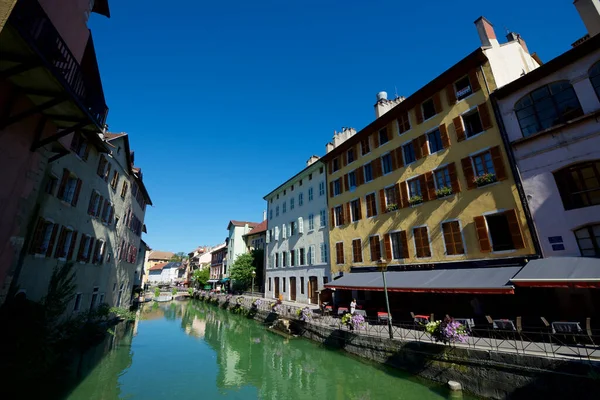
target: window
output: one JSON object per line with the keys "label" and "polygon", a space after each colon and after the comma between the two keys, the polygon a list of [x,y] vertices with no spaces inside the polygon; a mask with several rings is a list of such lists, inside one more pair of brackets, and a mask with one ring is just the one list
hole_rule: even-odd
{"label": "window", "polygon": [[295,206],[295,200],[296,199],[292,198],[290,200],[290,210],[293,210]]}
{"label": "window", "polygon": [[269,211],[269,220],[272,220],[273,216],[273,211],[271,208]]}
{"label": "window", "polygon": [[282,267],[287,267],[287,252],[282,252]]}
{"label": "window", "polygon": [[339,205],[341,206],[337,206],[334,208],[335,226],[339,226],[344,224],[343,206]]}
{"label": "window", "polygon": [[370,152],[370,148],[369,139],[368,137],[361,140],[361,152],[363,156],[369,153]]}
{"label": "window", "polygon": [[300,293],[303,294],[305,293],[304,282],[304,277],[300,277]]}
{"label": "window", "polygon": [[278,268],[279,266],[279,253],[275,253],[275,267]]}
{"label": "window", "polygon": [[312,180],[312,174],[311,172],[308,176],[308,179],[309,181]]}
{"label": "window", "polygon": [[296,232],[296,225],[295,221],[292,221],[290,224],[290,236],[293,236]]}
{"label": "window", "polygon": [[451,221],[442,223],[442,229],[446,250],[446,255],[456,255],[465,254],[460,227],[460,223],[457,221]]}
{"label": "window", "polygon": [[490,237],[493,251],[503,251],[516,249],[515,248],[508,219],[504,213],[499,213],[485,216]]}
{"label": "window", "polygon": [[313,201],[313,189],[312,187],[308,189],[308,202]]}
{"label": "window", "polygon": [[347,151],[347,162],[348,164],[352,163],[355,159],[355,151],[353,146],[352,148]]}
{"label": "window", "polygon": [[294,185],[292,185],[290,189],[292,191],[294,191]]}
{"label": "window", "polygon": [[[398,208],[399,200],[399,195],[398,190],[396,185],[384,189],[385,205],[387,211],[394,211],[390,209],[396,206],[397,209]],[[383,204],[382,207],[384,206]]]}
{"label": "window", "polygon": [[82,242],[80,246],[80,254],[79,261],[86,261],[89,259],[91,243],[92,241],[91,237],[87,235],[83,235]]}
{"label": "window", "polygon": [[367,211],[367,218],[369,218],[377,215],[377,211],[375,194],[371,193],[366,196],[365,201],[366,199]]}
{"label": "window", "polygon": [[422,258],[431,257],[431,252],[429,244],[428,233],[427,227],[413,228],[413,234],[415,243],[416,253],[416,258]]}
{"label": "window", "polygon": [[409,116],[407,112],[406,112],[402,114],[401,114],[397,121],[398,122],[398,126],[399,134],[402,134],[407,131],[410,130],[410,125]]}
{"label": "window", "polygon": [[339,157],[337,157],[332,160],[332,172],[334,172],[338,171],[340,167],[339,162]]}
{"label": "window", "polygon": [[296,252],[295,250],[291,250],[290,253],[290,266],[292,266],[292,267],[296,265]]}
{"label": "window", "polygon": [[339,178],[334,181],[333,182],[333,195],[336,196],[340,195],[341,193],[341,178]]}
{"label": "window", "polygon": [[279,216],[279,206],[276,206],[276,214],[275,212],[276,216]]}
{"label": "window", "polygon": [[445,167],[434,171],[435,183],[437,190],[440,190],[444,188],[452,188],[450,176],[448,167]]}
{"label": "window", "polygon": [[319,169],[319,174],[323,174],[324,170],[323,166],[322,168],[321,166]]}
{"label": "window", "polygon": [[417,196],[422,197],[421,187],[419,178],[415,178],[407,182],[409,191],[409,198],[412,198]]}
{"label": "window", "polygon": [[464,126],[464,133],[467,138],[469,138],[483,132],[483,126],[479,112],[477,108],[476,108],[462,115],[462,119]]}
{"label": "window", "polygon": [[427,134],[427,139],[428,141],[430,154],[431,154],[435,153],[444,149],[441,137],[440,131],[441,130],[437,129]]}
{"label": "window", "polygon": [[56,176],[52,175],[51,174],[48,178],[48,180],[45,187],[45,192],[48,194],[53,195],[58,182],[58,178]]}
{"label": "window", "polygon": [[[73,204],[75,201],[75,193],[76,193],[79,180],[73,176],[69,176],[66,181],[66,183],[62,192],[62,196],[58,196],[66,202]],[[60,189],[59,192],[60,194]]]}
{"label": "window", "polygon": [[402,146],[404,158],[404,164],[407,165],[415,161],[416,161],[416,157],[412,141]]}
{"label": "window", "polygon": [[457,100],[461,100],[467,97],[471,94],[472,94],[472,89],[470,85],[469,77],[465,76],[454,83],[455,92]]}
{"label": "window", "polygon": [[272,281],[270,277],[268,279],[268,290],[271,291],[272,291]]}
{"label": "window", "polygon": [[319,183],[319,196],[323,196],[325,193],[325,182],[323,181]]}
{"label": "window", "polygon": [[300,179],[298,185],[301,186],[303,185],[303,183],[302,179]]}
{"label": "window", "polygon": [[101,156],[100,155],[99,162],[97,169],[97,175],[101,177],[102,178],[104,178],[106,172],[108,167],[108,162],[106,158],[107,157]]}
{"label": "window", "polygon": [[379,236],[375,235],[377,236],[371,236],[370,235],[369,240],[371,255],[371,261],[377,261],[381,259],[381,245],[380,241]]}
{"label": "window", "polygon": [[284,277],[282,277],[282,287],[283,285],[282,291],[285,292],[286,292],[286,278]]}
{"label": "window", "polygon": [[336,243],[336,264],[344,264],[344,257],[343,242],[340,242]]}
{"label": "window", "polygon": [[286,213],[287,209],[287,203],[285,200],[282,205],[282,213]]}
{"label": "window", "polygon": [[388,153],[388,154],[383,155],[381,158],[383,170],[384,175],[392,172],[392,161],[391,154]]}
{"label": "window", "polygon": [[472,157],[475,172],[475,176],[478,177],[487,174],[495,174],[495,171],[492,159],[491,151],[486,151]]}
{"label": "window", "polygon": [[359,263],[363,262],[362,251],[362,246],[361,239],[355,239],[352,241],[353,261],[355,263]]}
{"label": "window", "polygon": [[315,230],[314,229],[314,214],[309,214],[308,219],[309,231]]}
{"label": "window", "polygon": [[115,190],[116,190],[118,183],[118,179],[119,175],[118,171],[115,170],[113,173],[113,176],[110,185],[114,191]]}
{"label": "window", "polygon": [[305,253],[305,249],[304,248],[300,248],[299,251],[299,265],[306,265]]}
{"label": "window", "polygon": [[372,165],[373,164],[369,163],[363,166],[364,170],[364,176],[365,182],[369,182],[369,181],[373,180],[373,176]]}
{"label": "window", "polygon": [[600,257],[600,224],[596,224],[598,225],[593,225],[582,228],[575,231],[576,239],[582,256],[587,257]]}
{"label": "window", "polygon": [[564,168],[554,173],[555,180],[561,196],[565,209],[568,210],[586,207],[600,204],[600,161],[592,161],[577,164]]}
{"label": "window", "polygon": [[102,240],[98,240],[97,242],[96,240],[96,245],[94,250],[92,259],[92,263],[98,264],[102,263],[102,261],[104,254],[105,246],[105,242]]}
{"label": "window", "polygon": [[326,243],[320,243],[320,250],[321,262],[324,263],[328,262],[328,258],[327,245]]}
{"label": "window", "polygon": [[309,246],[307,251],[308,257],[307,256],[308,265],[313,265],[315,262],[315,247],[316,246],[313,245]]}
{"label": "window", "polygon": [[73,310],[74,312],[78,312],[80,310],[82,298],[82,293],[77,293],[75,297],[75,301]]}
{"label": "window", "polygon": [[348,179],[349,189],[352,189],[356,187],[357,186],[356,181],[356,171],[351,171],[348,175]]}
{"label": "window", "polygon": [[538,132],[580,116],[584,115],[575,92],[571,84],[567,81],[559,81],[539,88],[531,92],[515,104],[515,110],[523,136],[526,137]]}
{"label": "window", "polygon": [[73,248],[75,243],[72,243],[73,239],[73,230],[68,228],[64,228],[60,235],[56,250],[55,251],[55,257],[60,259],[61,258],[68,258],[69,253],[71,248]]}
{"label": "window", "polygon": [[300,206],[304,205],[303,204],[303,193],[299,193],[298,198],[299,207]]}
{"label": "window", "polygon": [[600,61],[595,64],[592,67],[589,71],[589,78],[592,85],[599,99],[600,99]]}
{"label": "window", "polygon": [[430,98],[421,104],[424,120],[426,120],[436,115],[436,112],[433,98]]}
{"label": "window", "polygon": [[46,254],[51,255],[51,247],[53,246],[54,238],[56,234],[55,226],[52,222],[44,220],[40,220],[38,223],[38,231],[35,235],[33,245],[34,253],[46,255]]}
{"label": "window", "polygon": [[379,142],[380,146],[383,145],[389,141],[388,132],[387,133],[387,128],[384,128],[379,131]]}
{"label": "window", "polygon": [[324,227],[327,225],[327,221],[326,210],[320,210],[320,227]]}
{"label": "window", "polygon": [[350,202],[351,220],[353,222],[355,222],[361,219],[361,212],[360,201],[359,199],[355,199]]}
{"label": "window", "polygon": [[127,192],[128,184],[128,183],[124,181],[122,186],[121,195],[120,193],[121,198],[125,198]]}
{"label": "window", "polygon": [[406,258],[407,254],[406,243],[406,236],[405,232],[391,232],[390,235],[390,239],[392,251],[392,258],[396,260]]}

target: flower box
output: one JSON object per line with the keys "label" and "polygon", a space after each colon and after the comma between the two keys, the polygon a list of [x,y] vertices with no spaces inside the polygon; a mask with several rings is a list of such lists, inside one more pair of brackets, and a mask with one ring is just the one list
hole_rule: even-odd
{"label": "flower box", "polygon": [[423,202],[423,197],[418,195],[414,195],[416,196],[412,196],[409,200],[409,204],[412,206],[420,204]]}
{"label": "flower box", "polygon": [[398,205],[396,204],[389,204],[386,208],[386,212],[390,212],[398,210]]}
{"label": "flower box", "polygon": [[443,187],[437,190],[436,191],[436,195],[438,199],[441,198],[449,196],[453,194],[452,188],[448,187]]}
{"label": "flower box", "polygon": [[485,186],[489,184],[493,183],[497,181],[496,175],[493,173],[487,173],[478,176],[474,178],[474,183],[479,187]]}

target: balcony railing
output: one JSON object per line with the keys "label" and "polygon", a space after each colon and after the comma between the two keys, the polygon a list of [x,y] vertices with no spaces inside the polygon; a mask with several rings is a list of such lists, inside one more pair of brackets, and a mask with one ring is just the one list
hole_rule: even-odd
{"label": "balcony railing", "polygon": [[108,109],[105,103],[101,86],[97,87],[92,77],[86,77],[80,65],[59,33],[37,0],[18,0],[10,16],[10,22],[32,49],[43,61],[45,65],[65,88],[74,98],[81,109],[85,111],[98,127],[102,128],[105,122]]}

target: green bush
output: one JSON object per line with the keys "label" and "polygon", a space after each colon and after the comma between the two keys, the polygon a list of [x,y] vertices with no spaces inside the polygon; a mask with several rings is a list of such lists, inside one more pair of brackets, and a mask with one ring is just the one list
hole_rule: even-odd
{"label": "green bush", "polygon": [[159,297],[161,292],[159,287],[156,287],[154,291],[154,295],[155,297]]}
{"label": "green bush", "polygon": [[178,292],[176,288],[173,288],[172,291],[172,295],[175,296]]}

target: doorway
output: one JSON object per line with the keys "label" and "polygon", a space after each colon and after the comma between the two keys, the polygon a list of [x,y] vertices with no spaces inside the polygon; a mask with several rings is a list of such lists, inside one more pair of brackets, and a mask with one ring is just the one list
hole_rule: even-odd
{"label": "doorway", "polygon": [[295,277],[291,277],[289,278],[290,290],[290,300],[292,301],[296,301],[296,279]]}
{"label": "doorway", "polygon": [[310,278],[309,276],[308,287],[308,292],[309,300],[311,304],[317,304],[318,302],[318,281],[317,277],[313,276],[311,276]]}
{"label": "doorway", "polygon": [[274,294],[274,298],[278,299],[280,294],[279,279],[279,277],[275,277],[274,280],[274,287],[275,285]]}

